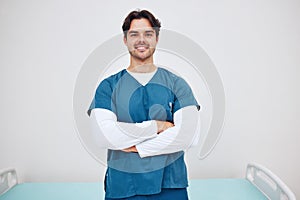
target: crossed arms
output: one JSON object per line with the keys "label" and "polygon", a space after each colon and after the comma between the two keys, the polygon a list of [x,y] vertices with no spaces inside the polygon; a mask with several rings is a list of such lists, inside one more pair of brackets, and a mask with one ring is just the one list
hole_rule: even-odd
{"label": "crossed arms", "polygon": [[178,110],[174,114],[174,124],[166,121],[159,121],[155,120],[145,121],[141,123],[128,123],[118,122],[116,116],[113,112],[106,109],[97,108],[92,110],[91,117],[92,131],[98,145],[102,148],[116,150],[121,150],[127,152],[138,152],[141,158],[145,157],[158,155],[172,153],[188,149],[189,147],[197,145],[199,138],[200,131],[198,126],[199,120],[198,110],[196,106],[188,106]]}

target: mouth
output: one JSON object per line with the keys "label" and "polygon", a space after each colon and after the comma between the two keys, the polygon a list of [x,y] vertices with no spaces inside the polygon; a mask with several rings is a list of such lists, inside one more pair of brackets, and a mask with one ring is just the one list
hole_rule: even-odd
{"label": "mouth", "polygon": [[147,45],[139,45],[135,46],[135,49],[141,52],[143,52],[147,50],[148,48],[149,50],[149,46]]}

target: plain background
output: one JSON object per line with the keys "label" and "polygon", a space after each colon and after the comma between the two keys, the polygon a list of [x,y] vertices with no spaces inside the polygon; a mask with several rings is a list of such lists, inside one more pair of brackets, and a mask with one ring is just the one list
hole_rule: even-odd
{"label": "plain background", "polygon": [[120,1],[57,1],[30,1],[0,0],[0,89],[1,93],[0,108],[0,169],[10,167],[16,168],[21,182],[102,181],[104,173],[104,167],[93,159],[82,146],[76,132],[73,114],[72,100],[75,82],[82,65],[92,51],[112,36],[120,33],[123,19],[131,11],[137,8],[148,9],[160,19],[164,28],[177,31],[191,38],[205,49],[217,68],[223,81],[226,97],[226,119],[222,136],[215,149],[206,159],[188,158],[188,167],[191,178],[243,178],[247,163],[256,162],[265,166],[276,174],[300,197],[300,177],[299,173],[300,131],[300,67],[300,2],[296,0],[278,1],[265,0],[261,1],[183,1],[177,2],[169,0],[163,1],[124,0]]}

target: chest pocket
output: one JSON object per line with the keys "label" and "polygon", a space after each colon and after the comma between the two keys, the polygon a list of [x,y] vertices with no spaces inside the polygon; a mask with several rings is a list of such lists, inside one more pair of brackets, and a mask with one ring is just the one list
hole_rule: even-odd
{"label": "chest pocket", "polygon": [[173,114],[172,110],[174,101],[174,96],[171,90],[161,85],[157,84],[147,84],[146,86],[140,87],[133,93],[130,99],[130,104],[129,110],[131,118],[136,122],[139,122],[149,120],[157,120],[168,121],[173,122]]}

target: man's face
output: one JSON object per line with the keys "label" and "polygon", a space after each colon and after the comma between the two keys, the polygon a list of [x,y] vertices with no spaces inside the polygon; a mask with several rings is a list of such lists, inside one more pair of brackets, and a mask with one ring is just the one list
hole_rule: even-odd
{"label": "man's face", "polygon": [[152,28],[150,23],[147,19],[141,18],[143,19],[134,19],[131,23],[130,28],[126,34],[127,38],[124,37],[124,42],[126,45],[132,57],[139,60],[143,61],[152,56],[155,50],[156,45],[158,41],[155,30]]}

